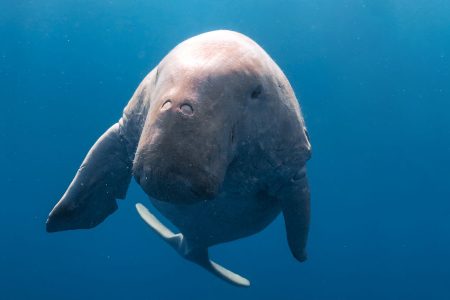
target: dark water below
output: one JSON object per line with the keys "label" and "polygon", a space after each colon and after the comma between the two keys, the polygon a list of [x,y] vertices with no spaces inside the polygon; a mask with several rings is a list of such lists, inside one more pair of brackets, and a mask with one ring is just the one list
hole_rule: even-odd
{"label": "dark water below", "polygon": [[[0,4],[0,179],[1,190],[0,227],[0,299],[450,299],[450,2],[441,0],[244,1],[22,1],[2,0]],[[308,166],[312,193],[312,223],[308,248],[309,260],[301,265],[293,259],[286,243],[284,225],[280,217],[259,235],[212,248],[212,254],[215,259],[252,280],[252,288],[242,289],[230,286],[182,259],[143,224],[135,212],[134,203],[147,201],[143,192],[133,182],[126,201],[121,201],[117,213],[93,230],[46,234],[44,224],[48,212],[65,190],[87,151],[100,134],[118,119],[124,106],[141,80],[171,48],[186,38],[206,31],[223,28],[239,31],[255,39],[284,70],[300,99],[313,146],[313,157]]]}

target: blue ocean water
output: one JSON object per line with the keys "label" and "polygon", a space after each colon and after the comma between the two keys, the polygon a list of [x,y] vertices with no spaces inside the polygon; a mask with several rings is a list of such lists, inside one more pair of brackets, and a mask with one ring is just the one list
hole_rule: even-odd
{"label": "blue ocean water", "polygon": [[[445,0],[241,1],[60,1],[54,0],[32,1],[2,0],[0,4],[0,180],[1,188],[0,219],[0,299],[450,299],[450,2]],[[253,285],[247,289],[231,286],[181,258],[142,223],[134,208],[136,202],[149,203],[136,183],[131,184],[127,199],[119,202],[119,210],[95,229],[49,234],[45,232],[45,221],[49,211],[64,192],[89,148],[102,133],[120,117],[123,108],[142,79],[175,45],[189,37],[214,29],[229,29],[241,32],[256,40],[283,69],[298,95],[311,137],[313,156],[308,166],[312,197],[312,222],[308,247],[309,259],[303,265],[294,260],[287,246],[283,221],[280,217],[260,234],[212,248],[212,256],[219,262],[250,279]]]}

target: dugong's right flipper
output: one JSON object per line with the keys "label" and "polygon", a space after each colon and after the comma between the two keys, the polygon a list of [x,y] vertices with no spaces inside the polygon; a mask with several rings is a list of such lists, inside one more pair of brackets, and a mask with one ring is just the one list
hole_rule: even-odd
{"label": "dugong's right flipper", "polygon": [[181,255],[185,258],[201,266],[215,275],[228,282],[238,286],[248,287],[250,284],[249,280],[233,272],[210,260],[209,258],[207,249],[192,249],[187,243],[182,233],[175,234],[158,220],[146,207],[139,203],[136,203],[136,208],[142,219],[162,238],[170,245]]}
{"label": "dugong's right flipper", "polygon": [[115,124],[102,135],[90,150],[69,187],[63,196],[50,213],[46,225],[47,232],[50,232],[73,229],[90,228],[95,226],[100,223],[109,215],[117,209],[116,199],[124,199],[131,178],[132,163],[127,152],[127,145],[120,132],[119,124]]}
{"label": "dugong's right flipper", "polygon": [[310,193],[306,173],[306,167],[303,167],[291,181],[280,189],[277,196],[281,201],[282,208],[285,224],[288,242],[291,251],[294,257],[301,262],[305,261],[307,259],[306,246],[309,228],[310,216]]}

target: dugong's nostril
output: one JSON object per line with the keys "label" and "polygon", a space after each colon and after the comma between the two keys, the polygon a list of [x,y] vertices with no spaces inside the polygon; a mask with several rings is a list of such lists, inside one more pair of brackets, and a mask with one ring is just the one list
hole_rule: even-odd
{"label": "dugong's nostril", "polygon": [[191,105],[186,103],[185,103],[180,106],[180,108],[181,112],[185,115],[189,116],[193,115],[193,109]]}
{"label": "dugong's nostril", "polygon": [[171,100],[166,100],[163,104],[160,109],[161,111],[165,111],[171,108],[172,104]]}

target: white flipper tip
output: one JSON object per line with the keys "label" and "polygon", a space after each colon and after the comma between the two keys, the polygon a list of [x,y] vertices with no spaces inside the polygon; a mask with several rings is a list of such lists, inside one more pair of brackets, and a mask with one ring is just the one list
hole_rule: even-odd
{"label": "white flipper tip", "polygon": [[139,214],[144,221],[157,233],[163,238],[167,240],[173,237],[174,233],[159,221],[145,206],[140,203],[136,203],[136,208]]}
{"label": "white flipper tip", "polygon": [[210,262],[215,272],[219,274],[225,279],[236,285],[244,287],[249,287],[251,282],[247,279],[229,270],[214,262],[210,260]]}

